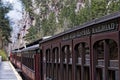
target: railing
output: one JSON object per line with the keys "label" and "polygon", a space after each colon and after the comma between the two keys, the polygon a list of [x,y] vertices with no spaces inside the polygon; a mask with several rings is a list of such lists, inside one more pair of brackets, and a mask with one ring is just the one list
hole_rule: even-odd
{"label": "railing", "polygon": [[[108,66],[114,68],[120,67],[119,66],[119,61],[117,60],[109,60],[109,62]],[[97,63],[98,66],[104,66],[104,60],[102,59],[103,60],[98,60]]]}
{"label": "railing", "polygon": [[72,58],[69,59],[69,64],[72,64]]}
{"label": "railing", "polygon": [[85,59],[85,65],[90,65],[90,59]]}
{"label": "railing", "polygon": [[76,59],[78,60],[78,64],[81,64],[81,60],[82,62],[81,58]]}
{"label": "railing", "polygon": [[97,65],[100,66],[104,66],[104,61],[105,60],[101,59],[97,61]]}
{"label": "railing", "polygon": [[117,60],[109,60],[109,67],[119,67],[119,61]]}

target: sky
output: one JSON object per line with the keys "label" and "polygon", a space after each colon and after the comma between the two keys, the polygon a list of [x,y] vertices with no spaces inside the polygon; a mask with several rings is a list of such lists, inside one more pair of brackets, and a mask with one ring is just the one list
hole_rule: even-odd
{"label": "sky", "polygon": [[21,5],[22,7],[20,0],[3,0],[4,3],[8,2],[12,4],[13,8],[13,10],[11,10],[8,14],[8,16],[12,19],[17,20],[15,19],[19,20],[17,19],[21,19],[22,16],[21,11],[22,13],[22,9]]}
{"label": "sky", "polygon": [[8,3],[7,2],[12,4],[13,8],[7,15],[9,17],[11,24],[12,22],[11,27],[13,28],[12,37],[13,38],[11,38],[13,42],[15,41],[17,37],[17,33],[19,32],[20,27],[18,25],[19,22],[22,18],[22,5],[20,1],[21,0],[3,0],[4,3]]}

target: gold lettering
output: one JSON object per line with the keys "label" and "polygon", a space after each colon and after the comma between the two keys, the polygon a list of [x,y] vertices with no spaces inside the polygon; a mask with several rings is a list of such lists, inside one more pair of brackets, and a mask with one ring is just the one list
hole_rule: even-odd
{"label": "gold lettering", "polygon": [[90,34],[93,34],[107,31],[114,30],[118,28],[118,22],[112,22],[110,23],[106,23],[93,26],[92,26],[89,28],[82,29],[75,32],[69,33],[71,34],[65,34],[67,35],[63,36],[63,40],[66,40],[71,39],[77,37],[86,36]]}

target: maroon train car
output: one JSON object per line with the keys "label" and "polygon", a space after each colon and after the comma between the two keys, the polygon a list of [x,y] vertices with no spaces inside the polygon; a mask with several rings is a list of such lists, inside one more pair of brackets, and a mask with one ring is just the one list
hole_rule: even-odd
{"label": "maroon train car", "polygon": [[40,54],[39,45],[39,40],[36,41],[32,43],[28,44],[26,48],[23,47],[18,50],[18,49],[12,51],[12,53],[10,57],[10,60],[18,70],[19,68],[21,72],[22,70],[22,73],[24,77],[24,79],[22,80],[42,80],[40,76],[39,69],[40,69],[38,64],[40,64],[39,61],[40,57],[41,59],[39,52]]}
{"label": "maroon train car", "polygon": [[82,25],[69,30],[54,36],[48,39],[41,41],[40,42],[40,49],[42,50],[43,58],[43,80],[120,80],[120,35],[120,12],[118,12],[113,14],[105,16],[101,18],[93,20]]}

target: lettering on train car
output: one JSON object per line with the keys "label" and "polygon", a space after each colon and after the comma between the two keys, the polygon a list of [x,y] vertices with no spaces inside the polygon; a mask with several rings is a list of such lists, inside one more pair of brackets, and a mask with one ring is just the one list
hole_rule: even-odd
{"label": "lettering on train car", "polygon": [[75,38],[76,37],[76,33],[71,33],[70,36],[70,38]]}
{"label": "lettering on train car", "polygon": [[118,28],[118,22],[110,22],[112,23],[98,25],[93,27],[92,30],[93,35],[95,33],[104,32],[108,31],[115,30]]}
{"label": "lettering on train car", "polygon": [[88,29],[84,29],[77,32],[77,37],[79,37],[91,34],[91,31],[89,27]]}
{"label": "lettering on train car", "polygon": [[118,21],[111,21],[113,22],[105,23],[101,24],[90,27],[79,30],[75,32],[73,32],[69,34],[67,34],[63,36],[63,40],[66,40],[78,37],[86,36],[99,33],[104,32],[113,31],[118,29]]}

